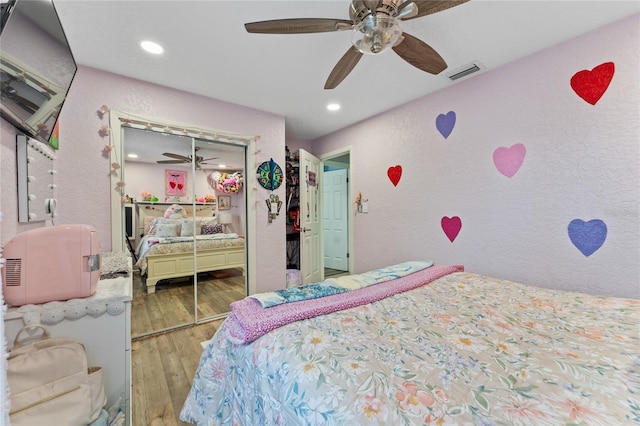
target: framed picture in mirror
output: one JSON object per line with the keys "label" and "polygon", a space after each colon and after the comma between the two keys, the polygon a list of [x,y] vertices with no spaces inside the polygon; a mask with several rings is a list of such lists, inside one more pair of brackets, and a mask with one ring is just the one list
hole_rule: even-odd
{"label": "framed picture in mirror", "polygon": [[165,195],[170,196],[184,196],[186,193],[186,172],[178,170],[165,170]]}
{"label": "framed picture in mirror", "polygon": [[218,210],[230,210],[231,206],[231,196],[225,195],[219,195],[217,198]]}

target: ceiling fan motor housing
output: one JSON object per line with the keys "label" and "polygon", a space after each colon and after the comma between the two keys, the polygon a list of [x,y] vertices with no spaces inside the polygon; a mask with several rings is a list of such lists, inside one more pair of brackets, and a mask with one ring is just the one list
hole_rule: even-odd
{"label": "ceiling fan motor housing", "polygon": [[404,2],[401,0],[353,0],[351,4],[349,12],[351,21],[356,25],[363,21],[370,15],[378,15],[380,14],[393,17],[397,14],[399,5]]}

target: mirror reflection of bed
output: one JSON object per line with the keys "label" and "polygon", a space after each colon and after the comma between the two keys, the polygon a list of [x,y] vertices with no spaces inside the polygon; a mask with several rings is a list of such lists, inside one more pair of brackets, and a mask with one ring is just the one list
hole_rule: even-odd
{"label": "mirror reflection of bed", "polygon": [[[132,306],[131,331],[135,338],[223,316],[230,311],[230,303],[245,297],[246,289],[244,227],[245,221],[245,200],[243,191],[232,194],[230,209],[219,212],[215,177],[222,173],[237,172],[244,176],[244,148],[224,143],[125,127],[123,143],[123,174],[127,181],[125,217],[129,218],[124,230],[131,244],[130,249],[136,257],[133,277],[134,295]],[[169,171],[180,175],[180,192],[177,184],[169,186]],[[234,169],[223,169],[220,165],[223,161]],[[221,212],[224,217],[225,224],[220,223]],[[137,154],[138,158],[131,158],[129,154]],[[201,163],[198,159],[210,159]]]}

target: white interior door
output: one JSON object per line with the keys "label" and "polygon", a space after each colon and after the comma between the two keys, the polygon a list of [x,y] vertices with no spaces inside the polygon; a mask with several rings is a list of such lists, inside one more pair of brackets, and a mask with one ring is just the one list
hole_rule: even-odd
{"label": "white interior door", "polygon": [[300,225],[301,229],[300,242],[300,267],[303,284],[321,281],[323,277],[322,256],[320,199],[320,159],[301,149],[299,149],[300,214]]}
{"label": "white interior door", "polygon": [[324,267],[344,271],[349,271],[348,260],[348,218],[347,169],[324,171],[322,184],[323,198],[323,227],[324,249]]}

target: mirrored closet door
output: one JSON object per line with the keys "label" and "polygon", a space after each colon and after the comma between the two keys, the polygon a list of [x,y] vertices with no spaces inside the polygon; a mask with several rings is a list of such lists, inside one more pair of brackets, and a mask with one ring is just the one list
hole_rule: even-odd
{"label": "mirrored closet door", "polygon": [[243,185],[245,147],[140,129],[123,127],[123,175],[126,181],[126,201],[123,205],[123,225],[128,247],[134,257],[134,295],[132,307],[132,337],[138,337],[222,316],[228,312],[230,303],[246,296],[244,228],[245,208]]}
{"label": "mirrored closet door", "polygon": [[245,214],[245,195],[244,181],[245,149],[233,145],[196,140],[195,149],[203,158],[203,162],[209,163],[196,170],[196,174],[206,178],[209,190],[213,188],[216,195],[216,224],[211,227],[201,226],[203,240],[198,242],[199,253],[197,257],[199,273],[196,278],[197,282],[196,314],[198,319],[215,318],[230,311],[229,304],[246,296]]}

